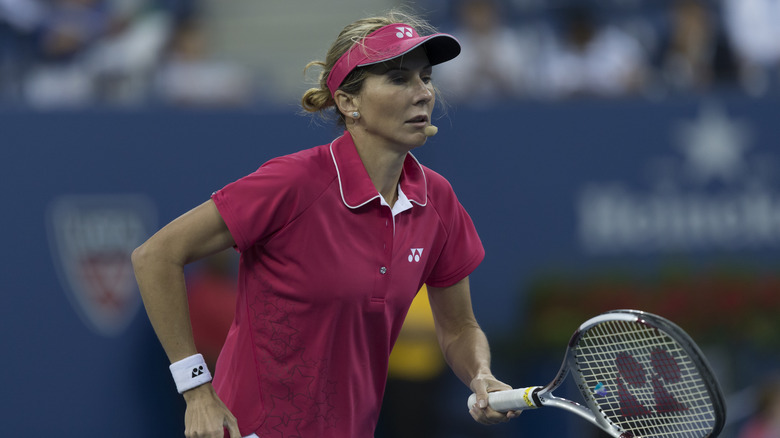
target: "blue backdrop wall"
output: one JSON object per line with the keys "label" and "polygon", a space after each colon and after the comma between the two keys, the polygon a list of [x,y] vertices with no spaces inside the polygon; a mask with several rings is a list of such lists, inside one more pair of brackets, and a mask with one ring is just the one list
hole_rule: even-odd
{"label": "blue backdrop wall", "polygon": [[[587,287],[577,291],[576,282],[595,272],[628,272],[635,284],[651,282],[672,261],[695,273],[726,264],[758,278],[773,279],[780,250],[780,101],[724,97],[710,100],[571,102],[563,104],[524,102],[486,110],[452,108],[436,122],[441,131],[414,155],[449,179],[479,229],[488,256],[472,277],[475,311],[495,345],[495,371],[517,386],[545,383],[557,371],[560,348],[520,340],[547,307],[537,299],[544,278],[569,278],[568,292],[590,302]],[[164,356],[143,313],[127,258],[129,251],[165,223],[208,198],[213,191],[250,172],[272,157],[330,141],[340,130],[289,111],[273,113],[262,111],[209,112],[150,109],[38,113],[11,111],[0,112],[0,179],[6,193],[1,225],[5,236],[0,282],[5,300],[0,321],[5,380],[2,391],[4,436],[36,435],[137,437],[180,436],[182,403],[170,378]],[[745,361],[726,357],[730,341],[711,341],[705,326],[700,333],[729,394],[755,384],[754,377],[776,364],[778,347],[770,341],[744,352]],[[475,430],[463,406],[468,389],[453,382],[447,407],[458,436],[508,436],[516,430],[534,431],[549,414],[529,413],[509,425]],[[577,436],[578,419],[556,422],[559,434]],[[700,311],[716,317],[728,311],[700,301]],[[529,366],[515,350],[520,347],[545,365]],[[561,330],[570,333],[581,320],[562,319]],[[627,302],[607,299],[602,306],[618,306]],[[767,302],[780,291],[769,285]],[[745,414],[737,408],[732,426]]]}

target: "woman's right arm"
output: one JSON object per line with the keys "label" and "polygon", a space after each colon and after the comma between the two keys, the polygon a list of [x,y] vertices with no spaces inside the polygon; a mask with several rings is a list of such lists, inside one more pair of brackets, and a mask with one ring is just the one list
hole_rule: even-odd
{"label": "woman's right arm", "polygon": [[[234,240],[212,200],[209,200],[167,224],[132,253],[132,261],[139,288],[148,317],[169,359],[173,363],[197,353],[193,338],[189,314],[184,273],[184,265],[234,246]],[[208,383],[184,392],[187,408],[185,419],[185,435],[189,437],[204,437],[223,438],[223,426],[229,429],[231,438],[241,438],[235,418],[218,398],[211,384]]]}

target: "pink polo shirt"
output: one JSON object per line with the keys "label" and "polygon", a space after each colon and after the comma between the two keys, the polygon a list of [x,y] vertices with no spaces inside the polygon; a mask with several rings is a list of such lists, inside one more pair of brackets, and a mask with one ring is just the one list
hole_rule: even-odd
{"label": "pink polo shirt", "polygon": [[484,258],[484,250],[471,220],[445,178],[421,165],[411,154],[407,155],[400,181],[399,199],[391,210],[376,191],[358,155],[349,132],[330,143],[269,161],[251,174],[214,193],[213,200],[240,250],[239,291],[235,318],[216,367],[214,385],[219,395],[237,418],[242,435],[256,433],[261,437],[373,438],[386,380],[389,355],[411,302],[423,283],[438,287],[453,285],[470,274]]}

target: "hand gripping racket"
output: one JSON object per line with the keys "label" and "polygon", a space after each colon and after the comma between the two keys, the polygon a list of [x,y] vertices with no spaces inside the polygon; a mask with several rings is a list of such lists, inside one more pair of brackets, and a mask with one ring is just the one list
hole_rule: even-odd
{"label": "hand gripping racket", "polygon": [[[502,412],[549,406],[564,409],[581,416],[616,438],[689,438],[716,437],[723,427],[726,415],[722,392],[703,354],[691,338],[675,324],[659,316],[637,310],[616,310],[599,315],[583,323],[572,336],[561,368],[554,380],[545,387],[538,386],[489,393],[489,405],[494,409]],[[585,401],[585,405],[554,396],[551,392],[559,387],[570,372]],[[467,402],[470,408],[477,400],[473,393]]]}

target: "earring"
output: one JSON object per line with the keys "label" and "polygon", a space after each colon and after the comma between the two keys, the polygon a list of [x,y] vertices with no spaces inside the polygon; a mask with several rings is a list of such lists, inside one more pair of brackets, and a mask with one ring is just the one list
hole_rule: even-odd
{"label": "earring", "polygon": [[358,119],[360,117],[360,113],[357,111],[353,111],[351,115],[352,115],[353,118]]}

